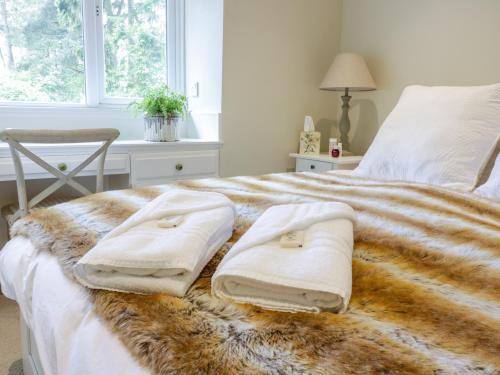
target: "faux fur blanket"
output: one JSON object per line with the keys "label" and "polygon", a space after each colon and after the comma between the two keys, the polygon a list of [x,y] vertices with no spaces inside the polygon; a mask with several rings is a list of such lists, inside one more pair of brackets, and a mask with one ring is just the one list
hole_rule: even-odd
{"label": "faux fur blanket", "polygon": [[[12,234],[30,237],[39,250],[49,251],[57,256],[67,275],[72,278],[72,267],[100,238],[153,198],[174,186],[223,193],[237,204],[238,214],[234,236],[209,264],[183,299],[159,294],[148,296],[89,290],[97,313],[118,336],[137,360],[156,374],[500,374],[500,203],[460,193],[420,185],[385,183],[338,175],[300,173],[178,182],[172,185],[102,193],[34,212],[14,226]],[[346,314],[283,313],[266,311],[250,305],[237,305],[212,297],[210,291],[211,275],[230,245],[240,237],[266,208],[278,204],[314,201],[340,201],[351,205],[357,212],[353,266],[353,286],[351,303]]]}

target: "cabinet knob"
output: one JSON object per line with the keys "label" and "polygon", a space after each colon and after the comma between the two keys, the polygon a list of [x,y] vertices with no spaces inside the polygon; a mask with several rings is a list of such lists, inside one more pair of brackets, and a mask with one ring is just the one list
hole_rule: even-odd
{"label": "cabinet knob", "polygon": [[310,169],[314,170],[315,169],[315,165],[310,165]]}
{"label": "cabinet knob", "polygon": [[182,171],[183,169],[183,165],[179,163],[180,164],[176,164],[175,169],[178,171]]}
{"label": "cabinet knob", "polygon": [[66,163],[59,163],[57,166],[57,168],[61,171],[66,171],[67,169],[68,168]]}

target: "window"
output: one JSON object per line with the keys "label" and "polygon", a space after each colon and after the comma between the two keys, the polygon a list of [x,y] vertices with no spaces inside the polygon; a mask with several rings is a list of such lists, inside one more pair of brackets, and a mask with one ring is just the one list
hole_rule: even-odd
{"label": "window", "polygon": [[105,80],[105,97],[137,97],[142,95],[147,88],[165,82],[166,78],[166,9],[164,0],[105,0],[103,5],[103,24]]}
{"label": "window", "polygon": [[182,89],[179,74],[182,69],[183,36],[183,0],[0,0],[0,101],[5,105],[37,104],[91,106],[106,104],[128,103],[132,98],[140,97],[148,87],[168,82],[176,90]]}
{"label": "window", "polygon": [[25,0],[0,0],[0,101],[10,101],[78,103],[85,103],[85,82],[83,40],[83,26],[82,13],[78,1],[64,0],[60,1],[48,0],[31,1]]}

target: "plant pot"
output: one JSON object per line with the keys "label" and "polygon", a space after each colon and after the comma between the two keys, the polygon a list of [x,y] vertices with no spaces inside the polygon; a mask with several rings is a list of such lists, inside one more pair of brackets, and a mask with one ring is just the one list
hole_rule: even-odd
{"label": "plant pot", "polygon": [[144,138],[146,141],[161,142],[171,142],[176,141],[180,138],[178,137],[181,117],[168,117],[166,118],[162,116],[144,116]]}

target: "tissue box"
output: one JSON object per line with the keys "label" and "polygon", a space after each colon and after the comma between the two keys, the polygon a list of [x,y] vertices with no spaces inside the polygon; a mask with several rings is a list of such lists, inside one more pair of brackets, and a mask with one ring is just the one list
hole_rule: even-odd
{"label": "tissue box", "polygon": [[320,132],[307,132],[303,131],[300,135],[300,142],[299,153],[307,155],[320,155],[320,136],[321,136]]}

